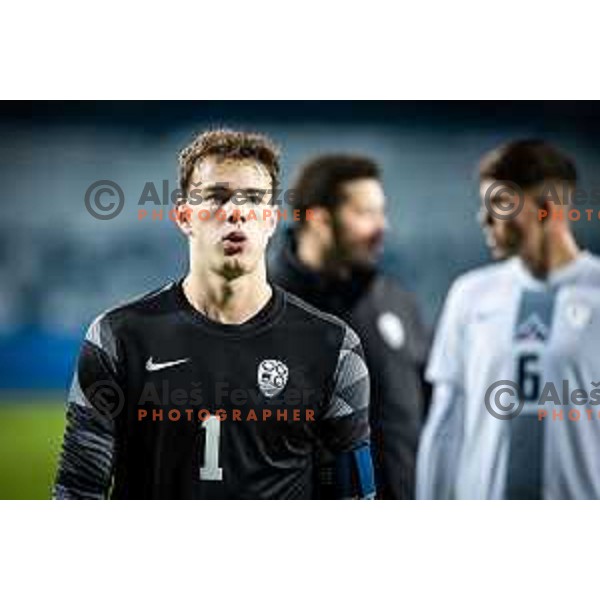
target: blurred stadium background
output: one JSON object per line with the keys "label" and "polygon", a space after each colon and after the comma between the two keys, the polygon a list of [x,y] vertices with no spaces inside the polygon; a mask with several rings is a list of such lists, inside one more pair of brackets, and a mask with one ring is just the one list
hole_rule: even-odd
{"label": "blurred stadium background", "polygon": [[[543,137],[565,149],[575,158],[584,188],[599,188],[600,146],[600,103],[580,102],[199,102],[7,102],[0,104],[1,158],[0,285],[0,498],[48,498],[62,433],[65,392],[85,326],[101,311],[184,273],[186,265],[185,243],[170,221],[138,220],[138,201],[147,182],[152,182],[160,195],[165,179],[171,191],[177,188],[175,155],[195,131],[211,126],[254,128],[272,134],[284,150],[284,186],[288,188],[298,164],[318,152],[349,151],[372,155],[383,165],[391,225],[382,266],[418,296],[426,322],[432,327],[448,287],[455,276],[488,260],[476,219],[478,204],[476,168],[480,154],[504,140],[525,136]],[[126,199],[124,211],[114,220],[96,220],[85,210],[84,199],[87,188],[97,180],[113,180],[122,187]],[[600,252],[599,223],[575,223],[578,240],[593,251]]]}

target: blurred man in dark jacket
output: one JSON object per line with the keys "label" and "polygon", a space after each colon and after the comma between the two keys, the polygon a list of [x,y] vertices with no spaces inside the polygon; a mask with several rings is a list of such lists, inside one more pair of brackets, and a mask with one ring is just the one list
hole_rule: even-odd
{"label": "blurred man in dark jacket", "polygon": [[378,167],[370,158],[348,155],[323,155],[305,165],[294,185],[293,208],[300,209],[301,221],[292,229],[286,230],[283,247],[271,262],[270,279],[322,310],[339,316],[356,330],[362,341],[371,377],[371,407],[372,449],[376,472],[379,498],[410,499],[414,497],[416,451],[424,408],[424,390],[422,373],[427,351],[427,337],[412,295],[404,291],[391,279],[377,271],[376,262],[381,250],[386,227],[385,198]]}

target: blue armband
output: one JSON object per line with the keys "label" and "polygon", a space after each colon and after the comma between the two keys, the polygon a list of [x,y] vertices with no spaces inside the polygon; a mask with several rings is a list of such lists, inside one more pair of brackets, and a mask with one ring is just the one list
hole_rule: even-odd
{"label": "blue armband", "polygon": [[349,451],[336,455],[335,462],[335,480],[337,489],[341,498],[374,499],[376,490],[374,476],[374,472],[370,450],[370,444],[367,442],[360,446]]}

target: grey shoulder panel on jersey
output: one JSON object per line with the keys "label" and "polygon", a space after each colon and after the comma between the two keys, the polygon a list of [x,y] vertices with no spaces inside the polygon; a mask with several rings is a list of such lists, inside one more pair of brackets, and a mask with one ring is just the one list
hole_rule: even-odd
{"label": "grey shoulder panel on jersey", "polygon": [[323,321],[331,325],[333,325],[343,329],[349,326],[340,318],[329,313],[325,312],[306,302],[297,296],[286,290],[282,290],[285,294],[288,303],[318,319]]}
{"label": "grey shoulder panel on jersey", "polygon": [[368,408],[369,398],[369,381],[368,370],[363,357],[359,338],[353,330],[347,326],[340,350],[335,375],[335,383],[330,404],[323,417],[327,419],[347,416]]}

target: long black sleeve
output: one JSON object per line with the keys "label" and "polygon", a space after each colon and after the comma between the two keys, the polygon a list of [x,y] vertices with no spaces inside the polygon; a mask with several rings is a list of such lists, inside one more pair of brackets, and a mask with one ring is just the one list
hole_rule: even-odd
{"label": "long black sleeve", "polygon": [[81,349],[67,402],[65,434],[53,494],[54,499],[105,499],[110,489],[115,458],[115,421],[124,404],[124,392],[120,373],[116,338],[113,334],[106,317],[101,316],[89,327]]}

